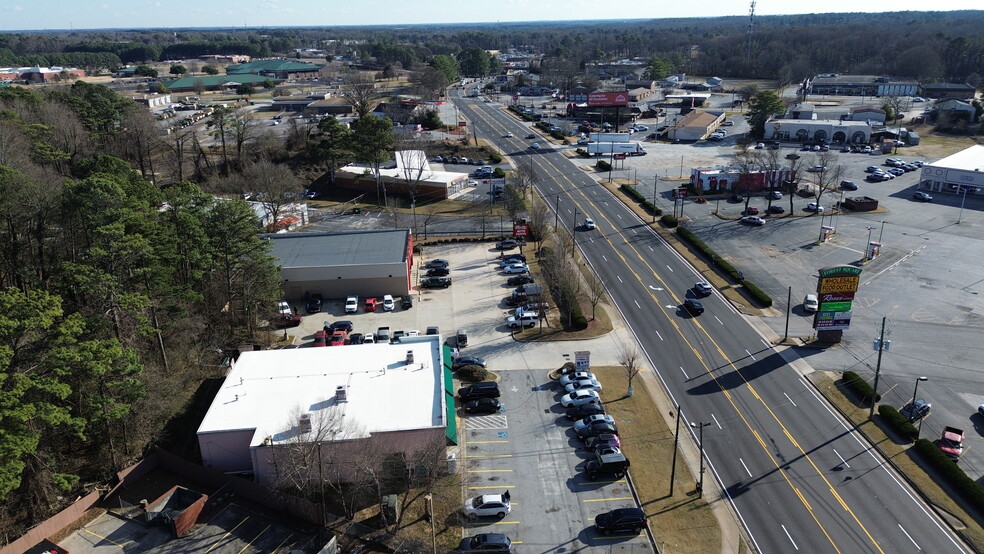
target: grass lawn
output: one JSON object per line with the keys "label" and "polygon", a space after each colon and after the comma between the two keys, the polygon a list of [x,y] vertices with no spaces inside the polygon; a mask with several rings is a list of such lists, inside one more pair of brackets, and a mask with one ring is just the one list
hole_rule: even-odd
{"label": "grass lawn", "polygon": [[673,496],[668,496],[674,448],[673,429],[669,428],[649,394],[644,390],[645,385],[640,377],[633,379],[634,393],[632,397],[625,397],[626,385],[625,369],[619,366],[591,368],[606,387],[601,393],[607,412],[613,416],[620,426],[623,451],[631,462],[630,475],[644,509],[649,518],[650,526],[662,551],[678,553],[721,552],[721,534],[718,523],[706,501],[695,494],[695,479],[678,454]]}

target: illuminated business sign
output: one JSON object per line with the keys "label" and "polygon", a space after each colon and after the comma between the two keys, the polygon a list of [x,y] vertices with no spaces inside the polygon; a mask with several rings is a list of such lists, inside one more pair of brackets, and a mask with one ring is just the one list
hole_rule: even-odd
{"label": "illuminated business sign", "polygon": [[850,312],[852,305],[852,301],[847,301],[845,302],[825,302],[820,304],[820,312]]}
{"label": "illuminated business sign", "polygon": [[590,92],[588,95],[588,107],[603,106],[628,106],[628,92]]}

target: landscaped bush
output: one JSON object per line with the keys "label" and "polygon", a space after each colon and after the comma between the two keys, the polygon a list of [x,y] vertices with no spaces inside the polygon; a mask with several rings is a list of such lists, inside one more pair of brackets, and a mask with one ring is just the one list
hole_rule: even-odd
{"label": "landscaped bush", "polygon": [[491,163],[494,164],[498,164],[502,162],[503,158],[498,152],[494,152],[494,151],[489,153],[489,158]]}
{"label": "landscaped bush", "polygon": [[634,186],[622,185],[621,188],[627,195],[641,204],[648,211],[658,217],[658,216],[662,215],[662,210],[654,205],[651,201],[646,199]]}
{"label": "landscaped bush", "polygon": [[[505,172],[502,168],[496,167],[493,172],[494,177],[497,178],[504,178],[505,176]],[[498,162],[493,162],[496,163],[500,163]],[[500,160],[501,162],[501,157]]]}
{"label": "landscaped bush", "polygon": [[598,160],[595,165],[596,169],[603,171],[609,171],[613,168],[609,162],[602,160]]}
{"label": "landscaped bush", "polygon": [[887,424],[906,440],[910,441],[915,439],[917,435],[917,428],[910,422],[897,410],[892,406],[884,404],[879,406],[878,410],[880,415]]}
{"label": "landscaped bush", "polygon": [[943,482],[951,487],[968,503],[975,509],[979,510],[984,509],[984,489],[974,480],[966,475],[965,471],[946,456],[932,441],[925,439],[918,439],[915,444],[915,449],[923,459],[935,472]]}
{"label": "landscaped bush", "polygon": [[480,366],[476,365],[467,365],[458,369],[458,375],[461,380],[464,381],[476,382],[485,380],[488,375],[488,371]]}
{"label": "landscaped bush", "polygon": [[874,389],[867,382],[854,372],[850,371],[845,371],[842,375],[842,382],[859,397],[863,403],[871,403],[873,396],[875,403],[881,399],[881,395],[876,395]]}
{"label": "landscaped bush", "polygon": [[752,282],[746,279],[742,281],[743,287],[760,303],[765,307],[772,307],[773,301],[770,296],[763,291]]}
{"label": "landscaped bush", "polygon": [[661,221],[668,227],[677,227],[679,222],[677,217],[672,215],[668,214],[662,216]]}

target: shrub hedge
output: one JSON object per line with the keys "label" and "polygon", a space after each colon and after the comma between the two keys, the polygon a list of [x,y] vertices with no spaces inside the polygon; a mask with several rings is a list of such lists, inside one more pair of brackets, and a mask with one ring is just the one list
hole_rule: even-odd
{"label": "shrub hedge", "polygon": [[851,390],[865,403],[870,403],[873,396],[876,402],[881,400],[881,396],[876,394],[872,387],[856,373],[851,371],[845,371],[842,375],[842,379],[845,385]]}
{"label": "shrub hedge", "polygon": [[639,203],[652,214],[656,216],[662,215],[662,210],[654,205],[651,201],[645,198],[635,187],[627,185],[622,185],[621,190],[627,195]]}
{"label": "shrub hedge", "polygon": [[879,406],[878,410],[880,415],[887,424],[905,439],[909,441],[915,440],[917,433],[916,427],[910,422],[897,410],[892,406],[885,404]]}
{"label": "shrub hedge", "polygon": [[466,365],[457,370],[459,377],[462,381],[477,382],[485,380],[488,375],[488,371],[480,366],[476,365]]}
{"label": "shrub hedge", "polygon": [[968,503],[976,510],[984,510],[984,489],[973,479],[966,475],[965,471],[946,456],[937,446],[934,442],[926,439],[918,439],[915,444],[915,449],[925,462],[936,474],[938,478],[951,487]]}
{"label": "shrub hedge", "polygon": [[733,279],[737,281],[741,281],[743,286],[749,293],[754,298],[764,306],[769,308],[773,303],[771,297],[750,281],[746,279],[740,279],[740,271],[726,260],[722,259],[705,243],[697,237],[689,229],[683,228],[677,228],[677,235],[701,252],[706,256],[711,259],[712,264],[719,267]]}
{"label": "shrub hedge", "polygon": [[667,214],[662,216],[661,220],[665,226],[672,228],[677,227],[679,222],[677,217]]}
{"label": "shrub hedge", "polygon": [[607,171],[611,170],[612,167],[610,163],[606,161],[602,160],[598,160],[595,165],[596,169],[603,171]]}
{"label": "shrub hedge", "polygon": [[494,164],[498,164],[502,162],[503,161],[503,157],[497,152],[492,151],[494,152],[489,153],[489,158],[491,163]]}

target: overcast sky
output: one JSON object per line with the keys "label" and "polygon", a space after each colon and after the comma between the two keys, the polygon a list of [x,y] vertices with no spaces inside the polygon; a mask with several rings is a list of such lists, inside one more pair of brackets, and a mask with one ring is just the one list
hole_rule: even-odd
{"label": "overcast sky", "polygon": [[[461,2],[425,0],[142,0],[1,0],[0,5],[0,31],[62,29],[206,27],[317,26],[436,23],[473,23],[599,19],[637,19],[704,16],[748,16],[749,2],[730,0],[703,0],[696,2],[668,2],[649,0],[619,0],[611,2],[600,0],[468,0]],[[756,14],[766,15],[816,12],[889,11],[944,11],[983,8],[981,0],[941,0],[934,2],[910,0],[895,0],[888,2],[858,2],[854,0],[829,0],[815,4],[783,0],[759,0],[756,5]]]}

